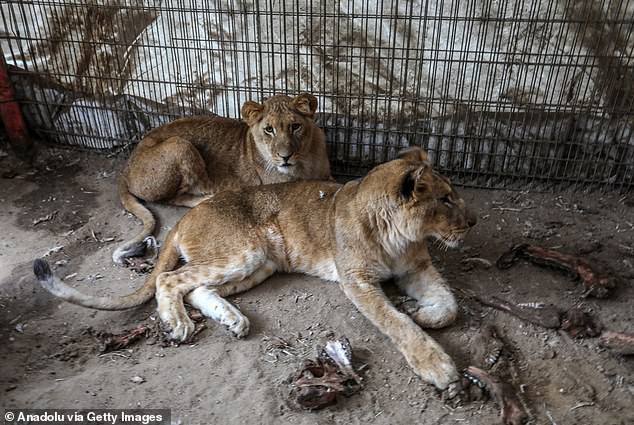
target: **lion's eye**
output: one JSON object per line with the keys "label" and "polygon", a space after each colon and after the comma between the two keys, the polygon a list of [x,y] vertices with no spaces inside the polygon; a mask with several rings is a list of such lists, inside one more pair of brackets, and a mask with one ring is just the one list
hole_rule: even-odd
{"label": "lion's eye", "polygon": [[275,131],[273,127],[271,126],[267,126],[263,129],[265,133],[273,135]]}
{"label": "lion's eye", "polygon": [[301,124],[297,123],[293,123],[292,125],[291,123],[291,129],[293,132],[297,131],[301,128]]}

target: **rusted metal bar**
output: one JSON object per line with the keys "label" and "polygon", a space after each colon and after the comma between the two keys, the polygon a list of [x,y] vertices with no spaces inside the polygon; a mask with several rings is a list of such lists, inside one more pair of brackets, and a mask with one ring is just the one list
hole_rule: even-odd
{"label": "rusted metal bar", "polygon": [[0,118],[4,124],[4,128],[10,143],[16,154],[25,159],[31,159],[34,153],[33,144],[29,134],[19,106],[15,98],[15,94],[10,81],[8,70],[3,51],[0,48]]}

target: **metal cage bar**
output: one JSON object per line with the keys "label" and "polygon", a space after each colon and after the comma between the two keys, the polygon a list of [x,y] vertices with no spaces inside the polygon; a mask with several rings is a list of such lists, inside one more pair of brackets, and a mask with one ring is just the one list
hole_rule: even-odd
{"label": "metal cage bar", "polygon": [[328,0],[316,3],[305,0],[102,0],[80,1],[59,0],[5,1],[0,5],[0,43],[21,108],[34,134],[55,143],[96,148],[130,147],[150,129],[182,115],[212,113],[238,117],[241,105],[247,100],[285,93],[311,92],[320,99],[319,122],[325,129],[334,172],[358,176],[375,164],[390,159],[403,147],[417,145],[427,149],[434,164],[462,184],[486,187],[562,187],[632,190],[634,181],[634,0],[512,0],[501,2],[482,0]]}

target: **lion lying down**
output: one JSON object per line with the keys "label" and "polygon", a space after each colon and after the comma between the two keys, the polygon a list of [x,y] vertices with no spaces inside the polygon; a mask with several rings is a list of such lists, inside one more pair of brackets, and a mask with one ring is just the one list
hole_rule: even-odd
{"label": "lion lying down", "polygon": [[137,144],[128,161],[119,181],[119,195],[124,208],[140,219],[143,224],[142,230],[117,248],[113,254],[114,263],[123,264],[126,258],[140,255],[145,250],[147,238],[152,234],[156,221],[152,213],[140,200],[192,207],[222,190],[307,179],[330,179],[330,171],[324,134],[314,121],[318,102],[314,96],[304,93],[292,98],[281,95],[269,97],[262,104],[252,101],[245,102],[241,110],[244,121],[215,116],[196,116],[179,119],[154,129]]}
{"label": "lion lying down", "polygon": [[[201,203],[188,212],[170,232],[154,270],[143,287],[133,294],[119,297],[95,297],[83,294],[65,284],[53,275],[47,263],[39,258],[34,263],[34,271],[42,286],[53,294],[69,302],[96,309],[117,310],[137,306],[156,296],[160,318],[172,329],[171,338],[184,341],[195,328],[186,313],[183,299],[209,317],[225,325],[239,338],[249,331],[249,320],[223,297],[253,288],[277,271],[305,273],[339,283],[342,290],[361,312],[392,340],[421,378],[443,390],[458,379],[458,373],[451,359],[436,342],[420,328],[441,328],[453,322],[458,310],[454,297],[442,278],[433,266],[425,240],[431,236],[449,247],[455,246],[476,222],[476,217],[446,179],[435,173],[429,165],[426,154],[417,147],[402,153],[399,158],[376,167],[364,178],[342,185],[329,181],[302,181],[264,186],[233,192],[225,192]],[[418,301],[418,309],[409,317],[396,309],[382,291],[379,282],[392,278],[402,290]],[[186,262],[182,267],[176,268],[181,258]]]}

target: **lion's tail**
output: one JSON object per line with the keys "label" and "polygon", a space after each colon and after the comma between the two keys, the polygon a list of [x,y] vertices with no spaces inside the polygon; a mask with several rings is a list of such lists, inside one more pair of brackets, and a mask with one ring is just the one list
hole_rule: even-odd
{"label": "lion's tail", "polygon": [[129,190],[126,177],[122,176],[119,181],[118,190],[121,201],[125,209],[134,215],[142,221],[143,227],[141,231],[134,237],[126,241],[114,251],[112,258],[116,264],[122,265],[125,259],[130,257],[141,256],[145,252],[146,242],[151,235],[155,227],[156,221],[153,215]]}
{"label": "lion's tail", "polygon": [[33,262],[33,270],[41,286],[52,294],[68,302],[89,308],[104,310],[123,310],[144,304],[155,295],[157,278],[162,272],[173,270],[177,266],[179,259],[179,254],[170,232],[163,250],[152,273],[142,287],[133,293],[125,296],[102,297],[85,294],[69,286],[53,273],[48,263],[40,257]]}

